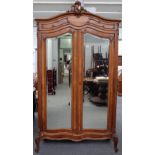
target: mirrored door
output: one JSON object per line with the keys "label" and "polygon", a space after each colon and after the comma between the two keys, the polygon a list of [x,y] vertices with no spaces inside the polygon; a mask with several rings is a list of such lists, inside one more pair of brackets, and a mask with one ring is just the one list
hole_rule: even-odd
{"label": "mirrored door", "polygon": [[83,77],[83,129],[107,129],[108,109],[108,96],[109,66],[109,39],[98,37],[87,33],[85,34],[84,35],[84,50]]}
{"label": "mirrored door", "polygon": [[47,111],[47,129],[66,129],[71,128],[71,118],[72,98],[71,92],[72,82],[72,34],[68,33],[58,37],[52,38],[47,38],[46,41],[46,81]]}

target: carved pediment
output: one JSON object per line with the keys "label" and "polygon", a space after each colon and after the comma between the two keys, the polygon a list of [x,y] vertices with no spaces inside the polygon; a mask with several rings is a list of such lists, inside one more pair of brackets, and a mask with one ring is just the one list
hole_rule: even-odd
{"label": "carved pediment", "polygon": [[82,17],[78,18],[75,16],[70,16],[69,18],[68,16],[68,21],[71,25],[78,26],[84,26],[89,20],[89,18],[87,17],[80,16]]}

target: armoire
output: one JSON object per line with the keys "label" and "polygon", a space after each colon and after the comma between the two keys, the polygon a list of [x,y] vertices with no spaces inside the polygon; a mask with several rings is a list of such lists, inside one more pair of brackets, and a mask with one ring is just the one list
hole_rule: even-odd
{"label": "armoire", "polygon": [[[114,145],[115,152],[119,151],[117,147],[118,139],[116,132],[116,115],[117,93],[117,78],[118,56],[118,42],[119,26],[120,20],[107,19],[91,13],[84,9],[80,2],[76,1],[67,12],[48,19],[36,19],[37,25],[37,35],[38,51],[37,55],[38,63],[38,111],[38,121],[39,133],[35,140],[36,146],[35,151],[38,152],[41,140],[70,140],[76,142],[84,140],[112,140]],[[49,76],[48,72],[52,71],[55,68],[56,73],[55,93],[48,93],[49,87],[48,79],[53,78]]]}

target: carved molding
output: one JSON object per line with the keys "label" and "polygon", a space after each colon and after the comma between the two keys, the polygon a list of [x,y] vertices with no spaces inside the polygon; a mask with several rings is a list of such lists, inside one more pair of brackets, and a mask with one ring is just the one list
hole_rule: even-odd
{"label": "carved molding", "polygon": [[74,16],[70,16],[69,18],[68,16],[68,21],[71,25],[76,26],[82,26],[86,25],[89,21],[89,18],[88,17],[84,17],[82,16],[79,18],[78,18]]}
{"label": "carved molding", "polygon": [[77,17],[78,15],[78,17],[82,15],[82,13],[85,13],[89,12],[85,9],[83,9],[85,8],[81,6],[81,2],[77,0],[71,7],[71,9],[66,12],[70,13],[74,13]]}

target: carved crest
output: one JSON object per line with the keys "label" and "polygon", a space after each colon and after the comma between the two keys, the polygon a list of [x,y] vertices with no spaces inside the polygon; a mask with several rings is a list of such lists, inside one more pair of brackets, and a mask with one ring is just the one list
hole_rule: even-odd
{"label": "carved crest", "polygon": [[83,6],[81,6],[81,2],[77,0],[71,7],[71,10],[69,10],[66,12],[73,13],[77,16],[81,16],[82,13],[85,13],[89,11],[85,10]]}

